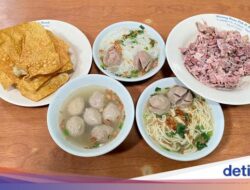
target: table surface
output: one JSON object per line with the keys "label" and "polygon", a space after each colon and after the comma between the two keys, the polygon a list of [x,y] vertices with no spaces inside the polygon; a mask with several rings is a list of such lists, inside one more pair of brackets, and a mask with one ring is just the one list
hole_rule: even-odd
{"label": "table surface", "polygon": [[[38,108],[29,108],[19,107],[0,100],[0,167],[6,167],[28,172],[45,173],[61,173],[129,178],[154,173],[167,171],[234,158],[250,154],[250,105],[242,106],[234,106],[222,105],[225,117],[225,130],[223,138],[217,149],[208,156],[197,161],[185,162],[173,161],[158,154],[147,145],[140,135],[135,124],[126,140],[120,146],[110,153],[96,158],[82,158],[70,155],[62,150],[54,143],[49,134],[46,123],[47,106]],[[0,0],[0,28],[14,25],[22,22],[43,19],[55,19],[65,21],[73,24],[83,31],[87,36],[92,44],[98,33],[105,27],[111,24],[119,21],[132,20],[147,23],[153,27],[166,39],[171,29],[179,22],[184,19],[193,15],[205,13],[219,13],[233,16],[244,20],[250,22],[250,2],[247,0],[242,1],[240,0],[235,1],[231,0],[224,1],[196,0],[189,1],[181,0],[177,1],[169,0],[156,0],[152,1],[138,0],[126,0],[122,1],[100,0],[70,0],[66,1],[56,0],[51,1],[49,0],[38,1],[30,0],[25,1],[19,0]],[[132,96],[135,103],[136,103],[141,92],[151,83],[159,79],[174,75],[166,63],[160,72],[150,79],[144,82],[129,84],[125,84]],[[100,73],[93,63],[90,73]]]}

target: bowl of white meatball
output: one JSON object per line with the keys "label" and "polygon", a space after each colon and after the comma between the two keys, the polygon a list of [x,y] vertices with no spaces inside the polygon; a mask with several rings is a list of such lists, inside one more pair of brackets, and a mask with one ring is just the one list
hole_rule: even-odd
{"label": "bowl of white meatball", "polygon": [[49,132],[52,138],[58,146],[68,153],[78,156],[87,157],[99,156],[109,152],[121,144],[125,139],[129,133],[132,127],[134,119],[134,106],[132,98],[126,88],[119,82],[109,77],[102,75],[91,74],[76,79],[66,84],[56,93],[55,97],[49,106],[47,116],[47,123]]}

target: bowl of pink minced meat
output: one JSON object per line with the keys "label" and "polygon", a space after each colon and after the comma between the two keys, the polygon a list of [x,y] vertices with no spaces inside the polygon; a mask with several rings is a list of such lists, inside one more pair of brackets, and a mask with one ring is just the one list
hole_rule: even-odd
{"label": "bowl of pink minced meat", "polygon": [[203,14],[194,16],[193,16],[182,21],[173,28],[168,37],[166,44],[166,56],[171,69],[177,77],[187,86],[192,90],[204,97],[220,103],[235,105],[250,104],[250,24],[239,19],[229,16],[217,14]]}

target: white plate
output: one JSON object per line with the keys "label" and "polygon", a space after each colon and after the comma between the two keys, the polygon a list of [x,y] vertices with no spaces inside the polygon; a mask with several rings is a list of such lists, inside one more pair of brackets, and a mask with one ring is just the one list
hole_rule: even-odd
{"label": "white plate", "polygon": [[198,94],[204,97],[214,101],[226,104],[236,105],[249,104],[250,102],[250,77],[244,77],[242,81],[240,86],[234,89],[230,90],[221,90],[207,86],[203,84],[193,77],[187,70],[184,65],[183,56],[178,48],[187,47],[190,42],[194,40],[198,33],[195,23],[198,21],[200,22],[205,21],[210,25],[216,27],[220,30],[237,30],[243,35],[247,34],[250,38],[250,25],[243,21],[236,18],[224,15],[214,14],[203,14],[188,18],[182,21],[173,28],[168,37],[166,44],[166,54],[168,62],[172,70],[180,81],[182,81],[185,85]]}
{"label": "white plate", "polygon": [[[128,82],[132,82],[141,81],[149,78],[156,74],[162,67],[164,65],[165,59],[165,44],[162,38],[158,32],[151,27],[143,23],[131,21],[126,21],[122,22],[119,22],[111,25],[102,30],[98,35],[95,40],[93,46],[93,56],[95,63],[100,70],[105,74],[120,81]],[[105,38],[108,33],[117,29],[122,28],[128,28],[132,30],[134,29],[138,29],[140,25],[144,26],[146,31],[147,31],[148,35],[158,42],[159,46],[159,59],[157,67],[156,67],[141,77],[131,78],[120,77],[107,70],[105,70],[100,66],[102,62],[100,59],[99,54],[99,50],[100,44],[103,38]]]}
{"label": "white plate", "polygon": [[[89,74],[88,73],[91,67],[92,59],[92,51],[91,46],[87,38],[79,29],[72,25],[68,23],[60,21],[54,20],[40,20],[36,22],[40,22],[46,29],[50,30],[67,43],[68,43],[70,47],[71,59],[74,66],[74,71],[70,79],[71,80],[81,75]],[[0,97],[6,101],[13,104],[21,106],[30,107],[36,107],[46,105],[50,103],[54,93],[47,97],[37,102],[28,99],[21,95],[17,89],[12,89],[8,91],[4,90],[0,84]]]}
{"label": "white plate", "polygon": [[222,138],[224,130],[224,116],[220,104],[217,103],[209,100],[206,100],[206,101],[211,109],[214,121],[214,127],[213,134],[207,145],[207,147],[199,151],[193,153],[181,154],[168,151],[164,149],[159,145],[155,142],[152,139],[147,133],[143,124],[143,111],[150,96],[155,92],[155,88],[158,87],[163,88],[167,87],[171,87],[175,85],[185,86],[178,79],[174,77],[170,78],[167,78],[159,80],[153,83],[146,88],[143,92],[139,98],[136,109],[136,121],[140,132],[144,139],[150,147],[160,154],[171,159],[181,161],[187,161],[196,160],[206,156],[212,152],[218,145]]}

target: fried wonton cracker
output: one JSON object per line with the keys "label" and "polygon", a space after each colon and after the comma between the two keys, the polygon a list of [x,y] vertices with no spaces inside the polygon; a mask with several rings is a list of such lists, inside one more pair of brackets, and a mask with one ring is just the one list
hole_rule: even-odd
{"label": "fried wonton cracker", "polygon": [[7,90],[13,85],[13,83],[12,81],[4,72],[0,71],[0,83],[6,91]]}
{"label": "fried wonton cracker", "polygon": [[11,86],[15,86],[20,91],[22,95],[34,101],[38,101],[51,94],[58,89],[58,88],[69,80],[69,76],[67,72],[73,71],[73,65],[68,51],[69,47],[66,43],[51,32],[46,30],[43,26],[35,22],[29,22],[5,29],[0,30],[0,83],[7,91]]}
{"label": "fried wonton cracker", "polygon": [[12,67],[14,63],[13,62],[9,57],[4,51],[4,50],[0,48],[0,68],[1,78],[0,82],[5,90],[7,90],[12,86],[16,84],[19,80],[19,78],[13,74]]}
{"label": "fried wonton cracker", "polygon": [[0,30],[0,65],[1,79],[0,83],[2,84],[4,89],[8,90],[12,85],[15,85],[18,80],[19,80],[17,76],[15,76],[13,72],[13,68],[15,64],[15,62],[18,62],[20,57],[22,40],[21,34],[19,32],[15,32],[12,28],[7,28],[9,29]]}
{"label": "fried wonton cracker", "polygon": [[52,41],[48,35],[45,29],[38,23],[34,22],[29,22],[31,23],[27,23],[26,28],[25,36],[23,42],[22,52],[20,57],[20,61],[16,64],[17,67],[25,70],[28,74],[28,78],[30,78],[34,77],[38,75],[44,75],[53,73],[59,70],[63,67],[63,63],[59,60],[59,56],[55,49],[55,47]]}
{"label": "fried wonton cracker", "polygon": [[35,91],[37,90],[44,84],[54,76],[57,74],[53,74],[55,75],[40,75],[35,77],[31,79],[23,78],[18,82],[18,86],[23,89],[27,89],[29,91]]}
{"label": "fried wonton cracker", "polygon": [[61,72],[66,72],[74,70],[73,69],[73,65],[70,58],[69,51],[69,46],[62,40],[55,36],[52,32],[47,30],[47,33],[54,44],[56,50],[59,55],[59,58],[61,62],[62,65],[63,63],[63,67],[57,72],[63,73]]}
{"label": "fried wonton cracker", "polygon": [[56,52],[58,53],[60,61],[63,66],[59,71],[57,71],[54,73],[46,75],[39,75],[30,79],[24,78],[19,82],[19,86],[23,86],[21,87],[24,88],[30,91],[34,91],[38,90],[40,86],[41,86],[50,79],[58,73],[60,73],[72,71],[73,67],[73,66],[70,59],[68,51],[69,47],[66,43],[54,35],[51,31],[47,31],[47,33],[52,41],[55,47]]}
{"label": "fried wonton cracker", "polygon": [[[13,33],[1,32],[0,33],[0,43],[1,51],[2,51],[10,57],[12,61],[17,62],[19,61],[20,53],[21,55],[22,42],[22,38],[18,35],[14,35]],[[13,38],[13,35],[17,37],[18,38]]]}
{"label": "fried wonton cracker", "polygon": [[41,87],[36,91],[30,91],[22,87],[18,86],[17,86],[20,91],[22,95],[34,101],[38,101],[46,97],[54,92],[60,87],[64,84],[69,80],[69,75],[66,73],[62,73],[52,78],[48,81]]}

